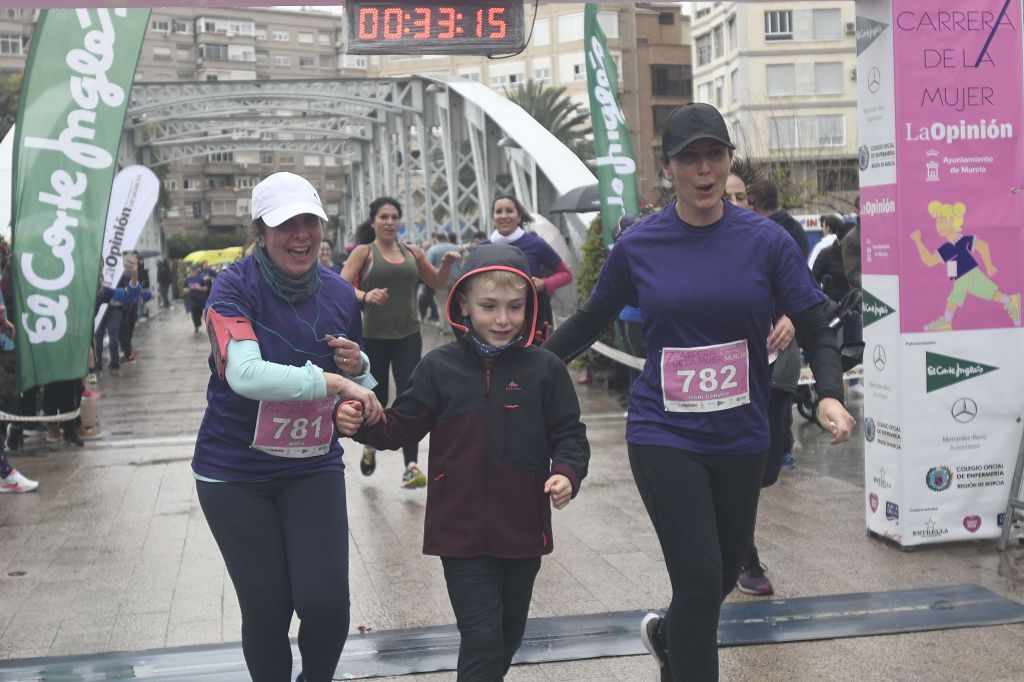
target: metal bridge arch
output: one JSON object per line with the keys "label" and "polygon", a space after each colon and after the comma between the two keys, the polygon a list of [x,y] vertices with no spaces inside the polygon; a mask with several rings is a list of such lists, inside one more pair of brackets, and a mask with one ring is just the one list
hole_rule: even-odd
{"label": "metal bridge arch", "polygon": [[[468,81],[449,82],[415,75],[409,78],[138,83],[132,87],[121,151],[122,163],[140,163],[153,167],[222,152],[253,151],[284,151],[334,157],[344,191],[341,221],[349,233],[367,216],[369,203],[379,195],[396,196],[405,208],[406,240],[420,241],[437,229],[454,230],[461,240],[477,230],[490,232],[490,201],[497,193],[513,191],[531,212],[543,214],[554,198],[572,189],[595,183],[594,176],[578,158],[522,109],[481,84]],[[580,245],[589,215],[565,214],[564,230],[575,247]]]}

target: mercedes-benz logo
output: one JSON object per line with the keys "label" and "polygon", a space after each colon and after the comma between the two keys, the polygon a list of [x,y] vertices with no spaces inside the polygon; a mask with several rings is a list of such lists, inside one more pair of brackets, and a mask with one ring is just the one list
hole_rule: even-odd
{"label": "mercedes-benz logo", "polygon": [[880,345],[876,345],[873,350],[873,364],[878,371],[884,370],[887,361],[885,349]]}
{"label": "mercedes-benz logo", "polygon": [[977,404],[973,399],[964,397],[955,401],[951,409],[951,415],[958,423],[968,423],[974,420],[978,413],[978,408]]}
{"label": "mercedes-benz logo", "polygon": [[872,94],[877,93],[880,88],[881,73],[879,67],[872,67],[869,72],[868,81],[868,89]]}

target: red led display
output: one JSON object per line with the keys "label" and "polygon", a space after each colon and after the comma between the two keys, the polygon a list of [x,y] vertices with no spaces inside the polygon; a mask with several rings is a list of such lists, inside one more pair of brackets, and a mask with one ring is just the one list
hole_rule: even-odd
{"label": "red led display", "polygon": [[496,54],[517,52],[525,46],[526,32],[522,0],[500,2],[470,2],[449,0],[443,4],[427,2],[403,3],[369,0],[364,2],[352,1],[345,3],[348,33],[348,52],[354,54]]}

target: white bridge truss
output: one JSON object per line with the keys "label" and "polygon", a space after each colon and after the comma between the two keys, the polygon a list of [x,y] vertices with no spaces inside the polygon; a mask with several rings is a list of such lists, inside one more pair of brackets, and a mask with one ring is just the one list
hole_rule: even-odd
{"label": "white bridge truss", "polygon": [[[327,80],[225,81],[169,83],[137,83],[132,87],[121,153],[122,164],[139,163],[153,167],[224,152],[275,151],[337,158],[340,186],[346,187],[341,219],[348,236],[367,215],[369,202],[383,194],[398,198],[405,208],[406,240],[419,242],[437,229],[452,230],[464,241],[474,230],[491,231],[490,202],[497,193],[514,192],[531,212],[544,214],[552,200],[571,189],[596,182],[593,175],[577,157],[521,109],[479,83],[464,81],[449,83],[419,76],[388,79],[347,78]],[[580,245],[588,216],[567,213],[564,228],[574,246]]]}

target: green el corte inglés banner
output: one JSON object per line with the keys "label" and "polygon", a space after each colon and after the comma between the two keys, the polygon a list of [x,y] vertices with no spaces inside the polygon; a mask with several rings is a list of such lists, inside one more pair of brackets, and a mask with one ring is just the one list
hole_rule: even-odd
{"label": "green el corte ingl\u00e9s banner", "polygon": [[618,80],[615,64],[607,49],[606,37],[598,22],[596,3],[586,3],[584,37],[589,96],[600,194],[604,245],[610,246],[613,234],[622,215],[639,211],[636,169],[624,113],[617,102]]}
{"label": "green el corte ingl\u00e9s banner", "polygon": [[22,86],[14,143],[12,228],[18,390],[60,380],[81,378],[86,373],[105,219],[130,90],[149,17],[149,9],[100,9],[42,10],[34,35]]}

